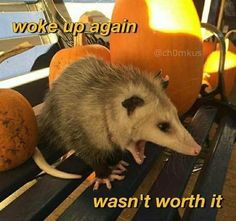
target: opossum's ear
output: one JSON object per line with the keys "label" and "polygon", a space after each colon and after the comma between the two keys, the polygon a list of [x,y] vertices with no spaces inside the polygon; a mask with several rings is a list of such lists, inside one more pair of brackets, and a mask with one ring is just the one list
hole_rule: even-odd
{"label": "opossum's ear", "polygon": [[163,89],[166,89],[168,87],[169,81],[169,76],[167,75],[163,78],[162,74],[162,70],[161,70],[155,75],[154,79],[159,79],[161,81],[161,85]]}
{"label": "opossum's ear", "polygon": [[159,79],[161,77],[162,73],[162,68],[154,77],[154,79]]}
{"label": "opossum's ear", "polygon": [[141,98],[137,96],[133,96],[127,99],[122,102],[122,106],[127,109],[127,114],[130,115],[133,113],[136,108],[144,105],[144,100]]}

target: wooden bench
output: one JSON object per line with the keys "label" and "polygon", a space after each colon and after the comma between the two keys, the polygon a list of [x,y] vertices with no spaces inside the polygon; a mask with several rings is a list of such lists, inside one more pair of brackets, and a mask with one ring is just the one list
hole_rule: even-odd
{"label": "wooden bench", "polygon": [[[206,204],[205,208],[193,209],[187,208],[182,219],[178,214],[178,210],[170,207],[166,208],[156,208],[155,203],[155,197],[177,197],[181,198],[198,157],[193,157],[185,156],[178,154],[172,154],[169,159],[165,164],[158,177],[151,188],[148,194],[153,200],[150,201],[150,208],[145,208],[141,206],[133,220],[159,220],[163,221],[174,220],[196,221],[203,220],[212,221],[216,218],[217,208],[210,208],[209,202],[214,194],[222,194],[222,190],[229,160],[236,136],[235,112],[231,108],[232,114],[225,109],[229,106],[216,103],[209,106],[210,105],[200,105],[187,127],[198,143],[205,147],[206,155],[203,168],[201,171],[192,194],[199,194],[206,199]],[[17,198],[0,212],[0,220],[43,220],[62,202],[68,197],[71,192],[77,188],[92,171],[87,165],[73,155],[60,164],[58,168],[65,171],[82,174],[83,178],[79,180],[64,180],[45,175],[37,179],[36,183]],[[161,156],[163,149],[150,143],[147,145],[145,153],[147,157],[143,165],[137,165],[129,154],[124,157],[130,164],[125,180],[114,183],[112,190],[107,190],[104,185],[97,191],[93,191],[91,187],[87,188],[63,213],[58,220],[97,220],[106,221],[116,220],[122,210],[121,208],[94,208],[93,201],[94,197],[114,197],[118,198],[123,197],[131,197],[157,159]],[[40,171],[33,161],[29,160],[23,165],[16,169],[9,171],[0,174],[0,201],[3,200],[27,182],[36,178]],[[50,164],[60,157],[60,153],[53,153],[49,148],[45,147],[43,152]],[[209,138],[209,133],[214,123],[218,125],[216,132],[211,140]]]}

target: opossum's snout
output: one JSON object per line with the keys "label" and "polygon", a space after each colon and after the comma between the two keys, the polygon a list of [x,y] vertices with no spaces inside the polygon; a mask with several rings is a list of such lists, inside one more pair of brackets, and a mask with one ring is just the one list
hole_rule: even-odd
{"label": "opossum's snout", "polygon": [[174,127],[168,131],[157,131],[153,133],[146,134],[146,139],[151,142],[155,143],[168,148],[182,154],[187,155],[196,156],[200,153],[201,149],[201,146],[197,143],[186,129],[180,124],[175,128]]}
{"label": "opossum's snout", "polygon": [[182,145],[182,149],[178,150],[178,148],[176,151],[181,153],[187,155],[197,156],[201,151],[201,146],[195,142],[195,141],[191,136],[192,135],[189,135],[190,137],[190,142],[186,142],[185,140],[186,143],[181,145],[180,148]]}
{"label": "opossum's snout", "polygon": [[159,139],[163,142],[162,144],[167,147],[179,153],[181,153],[185,155],[190,155],[195,156],[199,154],[201,150],[201,146],[197,143],[191,135],[184,127],[179,121],[175,122],[172,122],[172,128],[168,131],[163,132],[163,129],[162,132],[162,138]]}
{"label": "opossum's snout", "polygon": [[196,145],[198,146],[194,147],[194,155],[198,155],[199,154],[201,150],[201,146],[200,145]]}
{"label": "opossum's snout", "polygon": [[190,155],[195,156],[199,154],[201,150],[201,147],[194,139],[190,134],[184,127],[184,126],[179,122],[173,126],[172,130],[162,134],[162,138],[163,146],[165,146],[177,152],[181,153],[185,155]]}
{"label": "opossum's snout", "polygon": [[198,144],[187,130],[181,123],[179,120],[175,120],[177,121],[173,122],[173,135],[175,134],[172,139],[173,139],[172,141],[173,149],[177,152],[187,155],[190,155],[195,156],[199,154],[201,150],[201,146]]}
{"label": "opossum's snout", "polygon": [[192,153],[189,154],[191,155],[198,155],[201,151],[201,146],[198,144],[197,144],[195,140],[191,137],[193,141],[192,148],[191,146]]}
{"label": "opossum's snout", "polygon": [[184,127],[179,120],[177,115],[174,111],[172,114],[164,114],[160,116],[156,115],[152,116],[143,123],[142,126],[136,134],[136,139],[140,139],[154,143],[168,148],[182,154],[195,156],[199,154],[201,150],[201,147]]}

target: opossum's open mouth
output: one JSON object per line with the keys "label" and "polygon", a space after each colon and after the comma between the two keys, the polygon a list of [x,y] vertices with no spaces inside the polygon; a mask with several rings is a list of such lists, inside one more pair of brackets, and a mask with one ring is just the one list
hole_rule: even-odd
{"label": "opossum's open mouth", "polygon": [[140,140],[136,142],[133,147],[129,148],[128,150],[130,151],[134,158],[136,162],[136,163],[141,164],[142,164],[145,158],[144,152],[145,148],[146,141],[142,140]]}

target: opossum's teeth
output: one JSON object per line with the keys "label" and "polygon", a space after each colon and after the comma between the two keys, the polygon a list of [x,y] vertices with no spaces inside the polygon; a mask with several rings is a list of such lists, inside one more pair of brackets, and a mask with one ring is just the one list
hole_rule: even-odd
{"label": "opossum's teeth", "polygon": [[133,147],[128,148],[128,149],[133,156],[133,157],[137,164],[142,164],[144,160],[145,157],[144,154],[145,147],[146,141],[141,140],[137,142],[133,145],[135,146]]}
{"label": "opossum's teeth", "polygon": [[146,141],[141,141],[143,140],[139,141],[136,143],[136,150],[139,158],[140,164],[142,164],[144,160],[145,156],[144,153]]}

